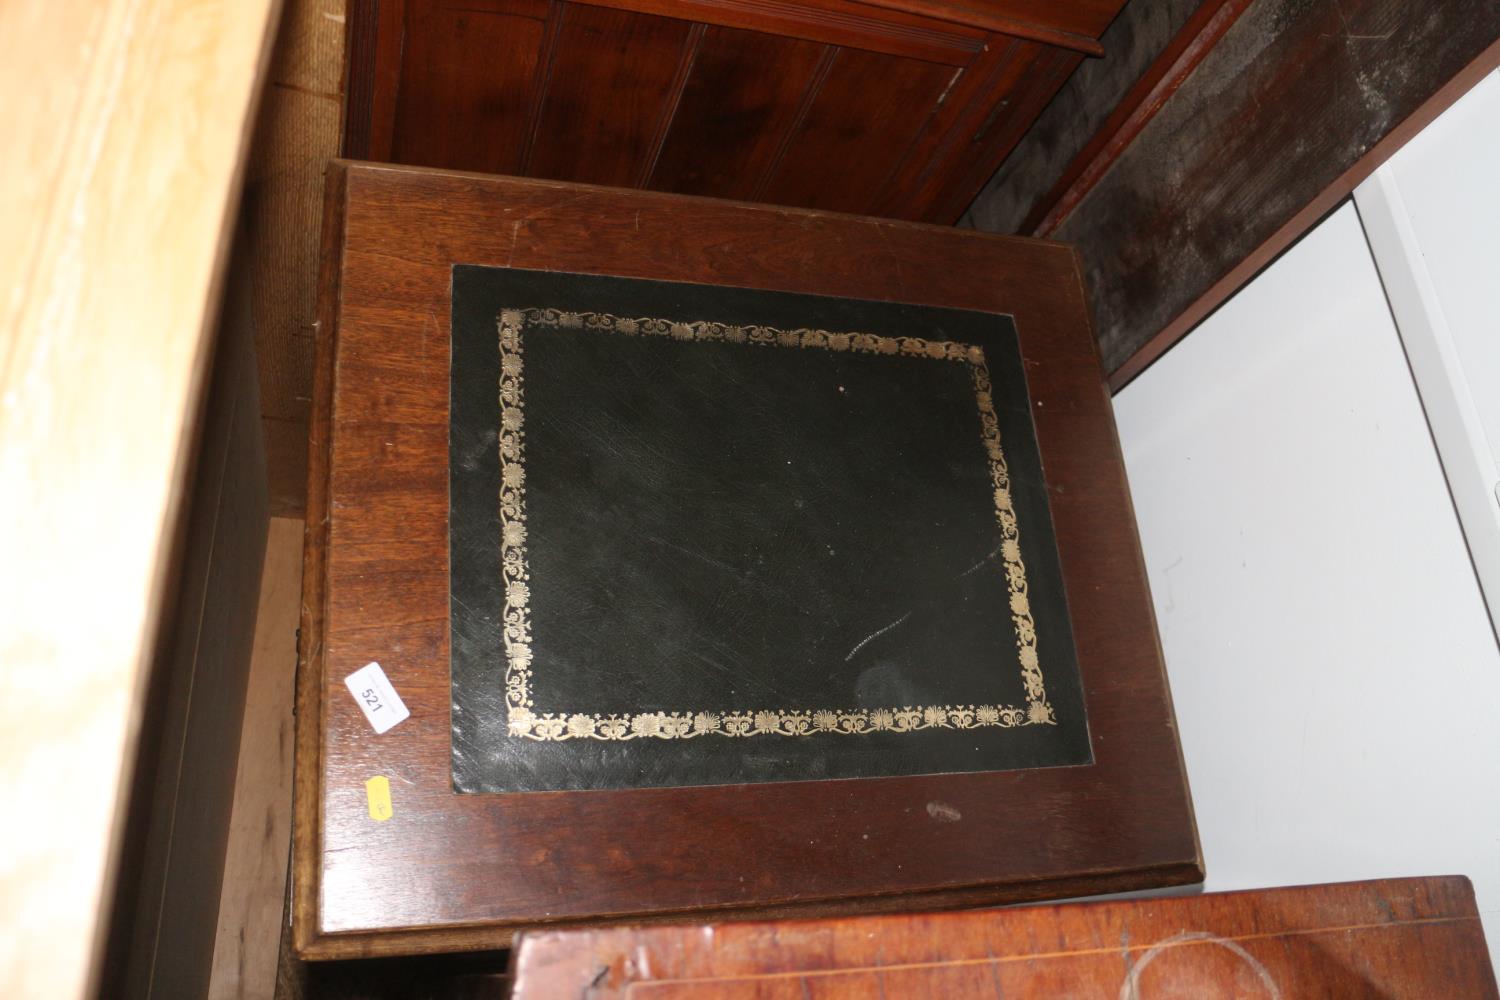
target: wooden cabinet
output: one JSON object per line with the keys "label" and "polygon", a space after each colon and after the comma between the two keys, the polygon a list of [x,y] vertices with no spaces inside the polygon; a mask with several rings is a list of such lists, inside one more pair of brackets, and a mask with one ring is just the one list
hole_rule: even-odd
{"label": "wooden cabinet", "polygon": [[764,923],[714,924],[527,933],[513,956],[514,1000],[568,996],[719,1000],[788,1000],[884,997],[1045,997],[1102,998],[1179,997],[1272,1000],[1283,997],[1492,998],[1498,996],[1472,889],[1465,877],[1400,879],[1216,894],[1190,898],[1117,901],[1007,910]]}
{"label": "wooden cabinet", "polygon": [[[786,915],[981,904],[1189,883],[1203,875],[1125,477],[1073,252],[1066,246],[940,227],[558,183],[363,164],[336,164],[329,177],[299,669],[294,938],[303,957],[322,958],[500,948],[518,928],[703,912]],[[455,382],[454,330],[494,329],[494,374],[527,372],[500,403],[490,387],[457,398],[494,400],[495,427],[527,429],[528,463],[542,453],[543,354],[500,353],[507,308],[468,298],[461,278],[486,267],[694,284],[744,296],[775,291],[1009,316],[1026,388],[986,380],[975,405],[1031,414],[1081,683],[1068,724],[1043,714],[1035,728],[992,731],[1047,739],[1086,717],[1090,754],[1086,763],[831,780],[827,754],[796,779],[670,786],[656,779],[543,792],[455,788],[455,728],[518,741],[545,734],[525,720],[555,718],[543,681],[563,659],[538,628],[535,647],[495,654],[479,708],[454,710],[452,664],[472,661],[464,608],[510,619],[505,602],[540,613],[555,587],[541,569],[507,583],[497,602],[453,587],[470,552],[492,578],[546,555],[548,531],[534,518],[508,541],[467,541],[478,518],[450,511],[451,495],[476,496],[485,515],[504,483],[524,483],[532,513],[543,510],[544,468],[498,463],[520,445],[494,434],[450,455],[454,388],[487,380],[473,352]],[[388,733],[372,731],[344,678],[376,660],[411,713]],[[1006,605],[1033,653],[1050,641],[1036,574],[1044,561],[1028,554]],[[778,733],[780,714],[762,711],[731,752],[768,759],[767,739],[864,740],[806,713],[820,734]],[[629,753],[677,754],[684,743],[665,728],[668,703],[631,717]],[[939,364],[929,342],[889,338],[866,360]],[[495,449],[495,483],[449,479]],[[765,350],[842,349],[824,329]],[[680,342],[693,320],[718,318],[677,301],[670,337]],[[983,494],[1013,521],[1026,517],[1004,484]],[[1021,436],[981,438],[976,415],[974,451],[1023,448]],[[383,777],[391,799],[371,813],[368,781]],[[581,713],[566,732],[610,741]],[[537,695],[503,711],[516,677]],[[962,721],[960,752],[989,738]],[[682,701],[715,727],[718,703]],[[889,712],[870,712],[872,731],[899,728]],[[814,608],[830,591],[786,588]],[[894,743],[864,743],[861,752],[889,760]],[[597,676],[610,685],[615,656],[599,655]],[[943,727],[945,711],[921,709],[923,726]],[[663,658],[660,668],[691,680],[695,670]],[[808,497],[809,516],[827,519],[825,500]],[[786,314],[828,317],[828,303]],[[735,347],[735,326],[707,348]],[[1014,449],[1006,479],[1025,475]],[[901,721],[916,740],[936,734]]]}
{"label": "wooden cabinet", "polygon": [[1097,38],[1124,0],[1055,5],[1026,0],[976,0],[966,5],[926,0],[497,0],[369,0],[351,3],[345,155],[362,159],[675,192],[944,223],[954,222],[1085,54],[1099,53]]}

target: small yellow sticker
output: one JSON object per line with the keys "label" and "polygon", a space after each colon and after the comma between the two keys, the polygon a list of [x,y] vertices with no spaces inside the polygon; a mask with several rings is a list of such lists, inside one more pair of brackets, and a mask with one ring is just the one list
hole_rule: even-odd
{"label": "small yellow sticker", "polygon": [[368,811],[371,818],[378,821],[384,821],[390,819],[393,814],[389,780],[384,776],[375,776],[365,781],[368,803]]}

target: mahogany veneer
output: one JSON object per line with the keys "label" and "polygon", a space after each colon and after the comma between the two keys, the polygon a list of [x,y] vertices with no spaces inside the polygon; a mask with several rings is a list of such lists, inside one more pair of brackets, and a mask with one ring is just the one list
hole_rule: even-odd
{"label": "mahogany veneer", "polygon": [[1054,3],[1022,0],[356,0],[350,4],[344,155],[374,160],[672,191],[947,223],[955,221],[1084,56],[1102,54],[1098,39],[1124,0]]}
{"label": "mahogany veneer", "polygon": [[[644,192],[339,162],[328,177],[298,698],[294,933],[299,952],[313,958],[503,947],[517,928],[711,910],[749,914],[830,913],[1001,902],[1192,882],[1202,877],[1190,805],[1123,466],[1073,250],[1065,245],[928,226]],[[1010,313],[1017,326],[1075,636],[1094,758],[1089,766],[840,781],[530,794],[455,794],[450,775],[448,480],[450,274],[454,263],[525,267],[837,295]],[[409,720],[376,737],[342,683],[345,675],[377,659],[412,712]],[[389,777],[393,817],[377,822],[367,813],[365,779]]]}
{"label": "mahogany veneer", "polygon": [[1471,886],[1464,877],[1389,880],[1217,894],[1198,897],[1077,904],[970,913],[538,933],[524,935],[513,960],[514,1000],[571,996],[714,1000],[791,1000],[881,997],[1057,997],[1137,1000],[1142,997],[1247,998],[1354,997],[1423,1000],[1434,997],[1495,998],[1496,984]]}

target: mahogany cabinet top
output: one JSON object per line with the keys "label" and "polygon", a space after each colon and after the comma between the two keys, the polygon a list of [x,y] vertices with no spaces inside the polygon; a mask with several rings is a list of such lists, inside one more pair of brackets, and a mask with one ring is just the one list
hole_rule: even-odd
{"label": "mahogany cabinet top", "polygon": [[1497,988],[1471,886],[1464,877],[1402,879],[1216,894],[1195,897],[1040,906],[1008,910],[709,926],[699,925],[526,933],[513,957],[514,1000],[574,996],[712,1000],[888,997],[1177,997],[1274,999],[1278,997],[1495,998]]}
{"label": "mahogany cabinet top", "polygon": [[658,0],[363,0],[349,5],[343,156],[377,161],[659,190],[944,223],[956,220],[1084,57],[1102,54],[1099,39],[1124,0]]}
{"label": "mahogany cabinet top", "polygon": [[[1065,245],[914,224],[654,193],[336,161],[328,175],[298,691],[294,934],[301,953],[316,958],[500,947],[517,928],[716,910],[747,915],[816,914],[998,902],[1193,882],[1202,878],[1191,808],[1119,449],[1073,250]],[[456,264],[584,273],[978,310],[1013,318],[1073,632],[1093,763],[1081,766],[824,781],[504,794],[455,792],[451,775],[449,531],[450,312]],[[378,661],[412,715],[390,731],[376,736],[343,681],[368,662]],[[379,775],[389,781],[390,817],[372,819],[366,781]]]}

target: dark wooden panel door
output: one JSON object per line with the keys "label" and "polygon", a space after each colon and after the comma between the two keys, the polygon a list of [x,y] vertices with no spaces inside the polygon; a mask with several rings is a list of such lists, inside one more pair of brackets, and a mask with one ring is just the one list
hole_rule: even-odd
{"label": "dark wooden panel door", "polygon": [[440,0],[412,0],[407,4],[395,107],[395,120],[389,157],[393,162],[500,173],[520,172],[548,7],[542,0]]}
{"label": "dark wooden panel door", "polygon": [[1061,84],[1070,66],[1098,44],[1026,1],[992,0],[971,10],[902,0],[801,0],[769,6],[754,0],[355,0],[351,5],[345,154],[357,158],[707,195],[940,222],[952,222]]}
{"label": "dark wooden panel door", "polygon": [[542,85],[546,91],[536,123],[532,154],[524,172],[532,176],[616,186],[638,186],[652,164],[681,85],[679,78],[690,69],[703,26],[684,21],[578,4],[558,4],[556,43]]}
{"label": "dark wooden panel door", "polygon": [[964,69],[877,53],[846,49],[838,51],[812,97],[805,117],[798,123],[762,194],[764,200],[780,204],[852,212],[866,211],[940,102],[946,89],[963,73]]}

